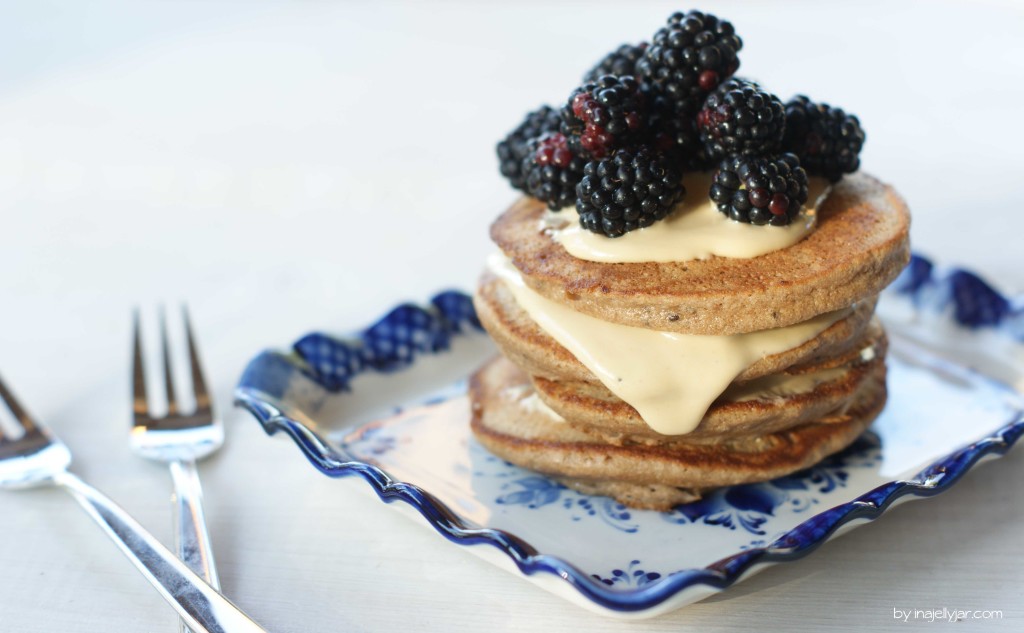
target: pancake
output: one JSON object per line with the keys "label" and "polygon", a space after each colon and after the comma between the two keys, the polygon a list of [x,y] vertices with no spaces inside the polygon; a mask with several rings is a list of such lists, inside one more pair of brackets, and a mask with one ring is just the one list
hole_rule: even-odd
{"label": "pancake", "polygon": [[477,440],[492,453],[512,463],[605,494],[631,506],[666,510],[676,503],[666,489],[675,488],[686,490],[685,501],[710,488],[768,480],[808,467],[825,456],[846,447],[871,424],[884,405],[886,397],[884,378],[875,376],[866,381],[848,406],[830,415],[829,422],[808,424],[776,433],[755,436],[744,441],[696,445],[608,445],[575,428],[545,408],[526,404],[534,395],[527,376],[508,360],[499,357],[476,372],[471,379],[472,430]]}
{"label": "pancake", "polygon": [[[503,281],[490,272],[484,272],[474,295],[474,305],[481,323],[504,354],[531,375],[557,381],[578,381],[598,384],[598,378],[570,352],[542,329],[517,303],[511,291]],[[737,381],[750,380],[802,365],[812,365],[847,352],[859,343],[872,317],[877,299],[873,296],[858,302],[848,317],[841,319],[812,339],[799,346],[781,353],[768,356],[757,361],[738,376]]]}
{"label": "pancake", "polygon": [[[843,364],[828,362],[793,373],[783,373],[741,384],[735,384],[713,403],[696,429],[684,435],[666,436],[650,428],[630,405],[617,398],[602,385],[577,382],[551,381],[537,376],[530,378],[535,391],[544,404],[574,427],[606,442],[618,445],[633,443],[655,445],[716,443],[726,439],[776,432],[819,420],[848,403],[866,382],[884,379],[886,370],[884,361],[886,342],[882,329],[876,323],[861,341],[862,347]],[[777,380],[801,375],[809,382],[793,393],[777,391]],[[763,397],[752,397],[757,390],[767,390]],[[863,357],[859,350],[869,350]]]}
{"label": "pancake", "polygon": [[794,246],[749,259],[713,257],[705,260],[661,263],[598,263],[575,258],[543,230],[544,203],[523,197],[493,223],[490,236],[523,275],[526,284],[547,298],[569,305],[574,310],[611,322],[662,331],[716,335],[743,333],[788,326],[875,296],[898,275],[909,260],[909,211],[894,189],[863,173],[844,176],[819,208],[817,228]]}

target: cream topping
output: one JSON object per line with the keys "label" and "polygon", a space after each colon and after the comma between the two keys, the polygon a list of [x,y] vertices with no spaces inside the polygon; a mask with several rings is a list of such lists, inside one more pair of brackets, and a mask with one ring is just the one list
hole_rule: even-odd
{"label": "cream topping", "polygon": [[711,404],[742,371],[761,358],[791,349],[811,339],[848,314],[849,309],[831,312],[792,326],[729,336],[690,335],[652,330],[607,322],[581,313],[542,296],[526,286],[521,276],[504,254],[496,253],[488,261],[489,268],[506,282],[517,302],[541,328],[567,349],[614,394],[632,406],[653,430],[668,435],[686,434],[696,428]]}
{"label": "cream topping", "polygon": [[616,238],[609,238],[584,229],[579,225],[579,215],[573,207],[556,212],[546,212],[542,225],[571,255],[584,260],[608,263],[669,262],[705,259],[714,256],[737,258],[751,258],[794,245],[814,229],[817,209],[828,195],[830,187],[825,179],[813,177],[809,179],[807,205],[789,226],[755,226],[731,220],[717,209],[707,195],[711,183],[712,173],[686,173],[683,180],[688,194],[670,216],[646,228],[633,231]]}

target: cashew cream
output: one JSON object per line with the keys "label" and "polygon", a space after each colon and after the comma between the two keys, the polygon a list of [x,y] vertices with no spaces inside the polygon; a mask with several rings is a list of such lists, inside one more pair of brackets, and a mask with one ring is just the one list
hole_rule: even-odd
{"label": "cashew cream", "polygon": [[672,262],[705,259],[715,256],[735,258],[752,258],[793,245],[813,230],[816,220],[816,211],[828,194],[831,185],[824,178],[810,177],[808,187],[808,200],[803,210],[788,227],[756,226],[731,220],[718,210],[707,194],[711,184],[712,173],[708,172],[685,173],[684,182],[687,192],[684,202],[678,204],[670,216],[646,228],[635,230],[613,239],[580,227],[578,213],[571,207],[555,212],[548,211],[542,220],[543,228],[573,256],[588,261],[611,263]]}

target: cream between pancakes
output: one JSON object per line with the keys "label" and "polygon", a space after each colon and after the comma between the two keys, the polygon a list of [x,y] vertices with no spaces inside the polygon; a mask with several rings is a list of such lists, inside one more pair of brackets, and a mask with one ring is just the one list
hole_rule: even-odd
{"label": "cream between pancakes", "polygon": [[794,348],[815,337],[849,313],[848,309],[828,313],[788,327],[726,336],[689,335],[651,330],[611,323],[577,312],[566,306],[546,298],[527,287],[520,274],[504,255],[497,253],[488,260],[488,267],[507,284],[516,301],[538,325],[571,353],[615,395],[632,406],[652,429],[666,435],[685,434],[695,429],[714,400],[719,397],[740,373],[761,358]]}
{"label": "cream between pancakes", "polygon": [[580,226],[578,213],[572,208],[547,213],[542,221],[544,229],[572,255],[583,260],[607,263],[672,262],[705,259],[715,256],[738,258],[751,258],[788,247],[798,242],[813,230],[816,222],[816,212],[829,193],[830,185],[824,178],[811,177],[808,183],[808,199],[805,207],[789,226],[756,226],[732,220],[719,211],[706,194],[710,187],[712,173],[686,173],[683,180],[688,194],[668,217],[648,227],[629,232],[614,239],[588,231]]}

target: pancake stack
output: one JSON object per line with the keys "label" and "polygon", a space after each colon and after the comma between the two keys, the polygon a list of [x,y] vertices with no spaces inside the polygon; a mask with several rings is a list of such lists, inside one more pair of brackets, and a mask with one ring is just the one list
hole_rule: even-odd
{"label": "pancake stack", "polygon": [[[551,213],[537,199],[524,197],[495,221],[490,232],[501,252],[482,275],[474,300],[480,320],[503,353],[476,372],[471,381],[472,431],[479,442],[502,459],[547,475],[581,492],[608,495],[628,506],[664,510],[695,499],[711,488],[772,479],[807,467],[850,444],[877,416],[886,402],[885,333],[873,315],[878,293],[896,277],[909,259],[907,207],[891,187],[858,172],[840,180],[817,210],[817,226],[808,236],[788,247],[751,258],[714,257],[678,262],[604,263],[574,257],[551,235]],[[718,387],[709,387],[721,358],[695,356],[623,343],[643,331],[680,341],[682,351],[694,340],[728,356],[741,349],[745,360]],[[631,356],[632,372],[669,380],[640,401],[623,399],[615,372],[604,372],[602,359]],[[782,350],[731,342],[798,330]],[[603,335],[575,340],[575,331],[592,326]]]}

